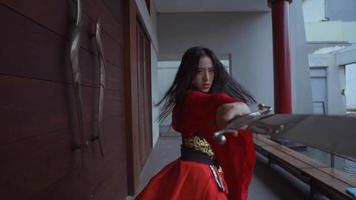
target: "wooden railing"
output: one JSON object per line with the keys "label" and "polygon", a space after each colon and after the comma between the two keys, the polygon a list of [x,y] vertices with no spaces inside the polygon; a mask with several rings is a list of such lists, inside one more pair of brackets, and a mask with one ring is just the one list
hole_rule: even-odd
{"label": "wooden railing", "polygon": [[322,194],[332,199],[347,199],[349,200],[356,199],[346,192],[346,189],[352,187],[356,187],[356,178],[349,175],[320,162],[273,141],[262,135],[255,135],[254,140],[257,152],[261,153],[268,158],[268,164],[277,164],[310,186],[310,190],[309,199],[313,199],[316,193]]}

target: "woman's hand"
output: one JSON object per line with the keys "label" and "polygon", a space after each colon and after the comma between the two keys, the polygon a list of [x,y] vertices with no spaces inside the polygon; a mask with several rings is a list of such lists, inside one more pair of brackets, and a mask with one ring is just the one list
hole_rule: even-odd
{"label": "woman's hand", "polygon": [[237,116],[240,116],[245,115],[251,113],[250,109],[249,108],[245,103],[239,102],[235,102],[233,103],[229,103],[220,105],[217,110],[216,117],[216,123],[218,127],[222,129],[225,128],[230,120]]}

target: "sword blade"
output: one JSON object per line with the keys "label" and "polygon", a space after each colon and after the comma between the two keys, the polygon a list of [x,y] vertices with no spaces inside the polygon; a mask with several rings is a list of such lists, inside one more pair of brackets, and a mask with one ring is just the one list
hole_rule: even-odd
{"label": "sword blade", "polygon": [[248,129],[253,130],[256,122],[274,126],[278,126],[283,125],[283,129],[279,131],[270,133],[272,137],[288,139],[297,142],[331,153],[348,156],[356,158],[356,117],[340,116],[310,115],[275,114],[251,123]]}
{"label": "sword blade", "polygon": [[301,143],[321,150],[327,152],[356,158],[356,117],[343,115],[313,115],[279,114],[271,114],[272,108],[259,103],[259,110],[255,112],[242,116],[239,116],[231,120],[225,128],[214,133],[212,137],[221,144],[225,143],[227,139],[224,134],[235,132],[237,130],[247,126],[247,130],[259,134],[266,134],[276,138],[282,138]]}

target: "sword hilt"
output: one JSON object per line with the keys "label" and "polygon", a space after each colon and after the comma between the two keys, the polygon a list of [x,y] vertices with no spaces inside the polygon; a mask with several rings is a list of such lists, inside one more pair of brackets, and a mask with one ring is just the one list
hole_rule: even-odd
{"label": "sword hilt", "polygon": [[[271,113],[272,109],[270,106],[267,106],[263,104],[259,104],[258,107],[259,110],[255,112],[246,115],[240,116],[238,116],[232,119],[225,129],[223,129],[214,133],[213,137],[217,142],[221,144],[225,144],[227,140],[225,134],[232,133],[236,133],[237,130],[242,127],[247,125],[248,127],[247,129],[252,131],[257,129],[256,128],[264,130],[271,131],[275,132],[280,130],[281,128],[282,127],[277,127],[266,124],[261,122],[256,122],[261,119],[273,115],[269,113]],[[252,124],[253,122],[255,126],[250,129],[249,125]]]}

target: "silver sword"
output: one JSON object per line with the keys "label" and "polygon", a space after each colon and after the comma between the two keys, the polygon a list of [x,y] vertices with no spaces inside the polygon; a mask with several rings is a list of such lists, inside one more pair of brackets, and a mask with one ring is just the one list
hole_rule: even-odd
{"label": "silver sword", "polygon": [[246,130],[259,134],[271,135],[274,138],[281,138],[304,144],[308,146],[316,148],[326,152],[356,158],[356,117],[341,115],[317,115],[295,114],[271,114],[272,110],[271,107],[260,104],[259,106],[259,110],[243,116],[236,117],[229,122],[226,128],[214,133],[213,138],[221,144],[225,143],[227,139],[225,135],[247,126]]}

